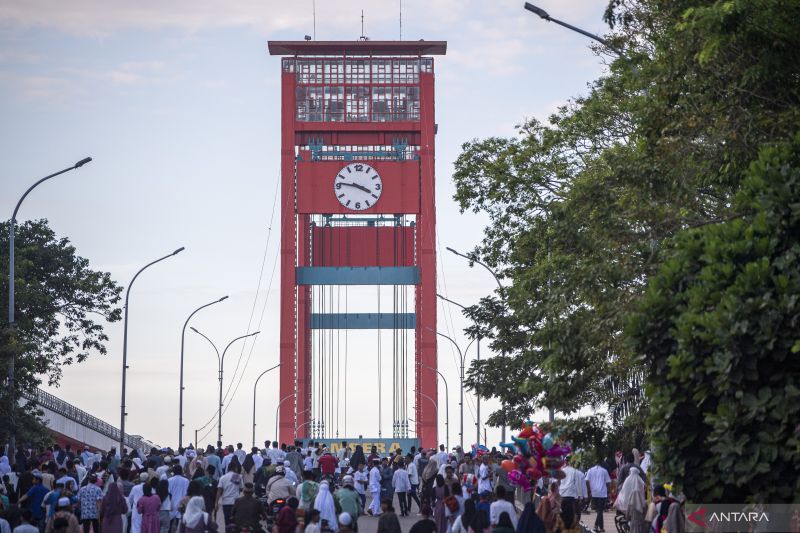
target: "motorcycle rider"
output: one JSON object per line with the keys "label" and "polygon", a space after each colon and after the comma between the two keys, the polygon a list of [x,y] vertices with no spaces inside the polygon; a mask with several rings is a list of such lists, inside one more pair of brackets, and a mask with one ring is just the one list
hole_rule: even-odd
{"label": "motorcycle rider", "polygon": [[286,478],[285,466],[277,466],[275,473],[269,480],[267,484],[268,502],[271,503],[278,499],[288,500],[288,498],[295,496],[295,488],[292,482]]}

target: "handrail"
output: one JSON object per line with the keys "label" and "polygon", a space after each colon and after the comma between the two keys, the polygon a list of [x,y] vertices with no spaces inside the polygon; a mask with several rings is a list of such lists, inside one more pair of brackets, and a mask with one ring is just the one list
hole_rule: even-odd
{"label": "handrail", "polygon": [[[41,389],[37,389],[34,394],[23,392],[22,395],[25,399],[86,427],[111,439],[117,443],[120,439],[120,430],[106,422]],[[153,445],[144,439],[139,437],[126,434],[125,444],[128,448],[137,450],[141,452],[148,452]]]}

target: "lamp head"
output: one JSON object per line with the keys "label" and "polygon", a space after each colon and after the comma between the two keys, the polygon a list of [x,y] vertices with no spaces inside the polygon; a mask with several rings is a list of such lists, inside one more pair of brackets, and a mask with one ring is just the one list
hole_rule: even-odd
{"label": "lamp head", "polygon": [[190,329],[195,332],[195,333],[200,334],[200,333],[195,327],[191,326],[190,325]]}
{"label": "lamp head", "polygon": [[454,249],[450,247],[446,247],[446,250],[451,251],[449,252],[453,253],[457,255],[460,255],[460,253],[455,250]]}
{"label": "lamp head", "polygon": [[222,297],[216,302],[221,302],[229,298],[229,297],[230,296],[226,295]]}
{"label": "lamp head", "polygon": [[87,157],[77,162],[74,166],[75,169],[79,168],[88,163],[92,161],[92,157]]}
{"label": "lamp head", "polygon": [[524,6],[525,9],[532,12],[537,15],[541,18],[545,20],[550,20],[550,16],[545,10],[534,5],[528,2],[526,2]]}
{"label": "lamp head", "polygon": [[179,249],[175,250],[172,254],[172,255],[176,255],[186,249],[184,248],[186,247],[180,247]]}

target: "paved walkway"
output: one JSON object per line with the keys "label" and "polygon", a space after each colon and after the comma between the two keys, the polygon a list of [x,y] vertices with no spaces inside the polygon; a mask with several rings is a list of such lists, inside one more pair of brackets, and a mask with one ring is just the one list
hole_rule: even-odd
{"label": "paved walkway", "polygon": [[[415,502],[411,503],[412,510],[409,516],[401,517],[399,513],[399,504],[396,496],[393,503],[401,526],[402,533],[407,533],[416,522],[422,518],[419,514],[419,510]],[[377,533],[378,517],[366,515],[359,518],[358,523],[359,533]],[[367,508],[370,504],[371,498],[368,495],[367,502]]]}

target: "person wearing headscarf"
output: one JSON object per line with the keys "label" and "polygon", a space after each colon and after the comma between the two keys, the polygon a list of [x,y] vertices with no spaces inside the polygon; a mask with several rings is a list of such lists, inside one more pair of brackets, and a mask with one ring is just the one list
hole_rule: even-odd
{"label": "person wearing headscarf", "polygon": [[338,522],[334,499],[327,481],[323,481],[319,487],[319,491],[315,500],[313,508],[320,512],[321,520],[326,520],[332,531],[338,531]]}
{"label": "person wearing headscarf", "polygon": [[357,471],[360,464],[366,464],[366,458],[364,454],[363,447],[360,445],[356,445],[355,451],[350,459],[350,467],[355,471]]}
{"label": "person wearing headscarf", "polygon": [[614,506],[627,517],[630,523],[631,533],[644,533],[644,513],[646,508],[645,493],[645,484],[639,475],[639,469],[633,466],[630,470],[630,474],[625,480],[620,489]]}
{"label": "person wearing headscarf", "polygon": [[285,468],[285,475],[286,479],[292,482],[295,486],[299,483],[299,479],[294,471],[291,467],[291,462],[287,460],[284,460],[283,464]]}
{"label": "person wearing headscarf", "polygon": [[122,494],[117,483],[110,483],[100,506],[100,522],[101,520],[100,530],[106,533],[123,533],[124,529],[123,516],[128,512],[128,505],[126,500]]}
{"label": "person wearing headscarf", "polygon": [[143,494],[137,503],[137,510],[141,516],[141,522],[140,529],[141,533],[160,533],[161,529],[160,518],[160,509],[162,505],[161,499],[155,491],[150,483],[144,485]]}
{"label": "person wearing headscarf", "polygon": [[11,466],[10,466],[8,457],[4,456],[0,457],[0,477],[1,477],[10,473],[11,471]]}
{"label": "person wearing headscarf", "polygon": [[252,452],[245,455],[242,464],[242,475],[243,483],[253,483],[255,474],[257,470],[255,461],[253,457],[253,453]]}
{"label": "person wearing headscarf", "polygon": [[546,533],[546,528],[544,523],[538,515],[536,514],[533,502],[527,502],[517,524],[516,533]]}
{"label": "person wearing headscarf", "polygon": [[559,494],[559,486],[557,482],[552,482],[549,487],[549,491],[547,496],[542,498],[538,508],[537,513],[545,526],[547,533],[553,533],[554,531],[563,529],[563,524],[560,517],[561,509],[561,498]]}
{"label": "person wearing headscarf", "polygon": [[207,529],[214,531],[217,527],[215,522],[209,519],[209,515],[205,511],[205,506],[204,499],[198,495],[190,499],[186,505],[186,509],[179,524],[178,533],[205,533]]}

